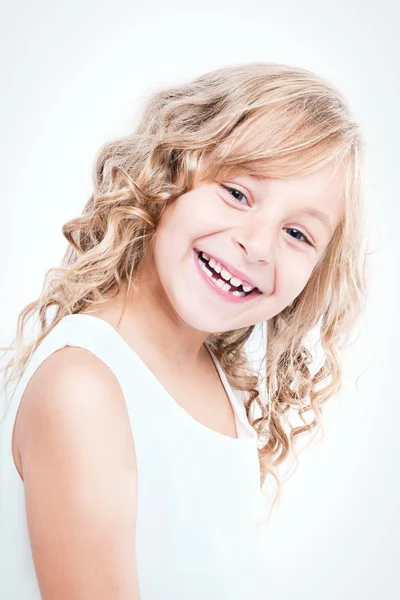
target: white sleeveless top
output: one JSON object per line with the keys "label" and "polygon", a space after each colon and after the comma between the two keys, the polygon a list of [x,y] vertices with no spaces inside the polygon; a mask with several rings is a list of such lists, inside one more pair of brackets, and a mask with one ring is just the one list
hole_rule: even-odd
{"label": "white sleeveless top", "polygon": [[103,361],[111,370],[119,382],[126,401],[135,445],[138,476],[138,498],[136,532],[136,557],[141,600],[265,600],[267,582],[266,547],[268,510],[266,497],[260,488],[260,477],[256,433],[247,420],[242,393],[232,388],[215,356],[206,344],[233,407],[239,438],[233,438],[210,429],[193,418],[173,399],[151,371],[115,329],[104,320],[86,313],[65,316],[44,339],[31,358],[16,388],[6,415],[0,426],[0,598],[7,600],[37,600],[41,598],[34,568],[27,529],[23,483],[12,459],[12,431],[18,407],[26,385],[40,364],[55,351],[67,345],[85,348]]}

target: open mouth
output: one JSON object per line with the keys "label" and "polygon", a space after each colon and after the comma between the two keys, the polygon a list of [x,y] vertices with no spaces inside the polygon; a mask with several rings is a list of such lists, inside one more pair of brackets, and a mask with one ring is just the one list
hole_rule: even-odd
{"label": "open mouth", "polygon": [[213,282],[216,286],[220,288],[222,292],[226,292],[233,297],[238,298],[249,298],[257,296],[262,293],[257,287],[253,287],[244,283],[240,279],[231,276],[229,272],[219,263],[209,257],[205,257],[202,252],[195,249],[199,266]]}

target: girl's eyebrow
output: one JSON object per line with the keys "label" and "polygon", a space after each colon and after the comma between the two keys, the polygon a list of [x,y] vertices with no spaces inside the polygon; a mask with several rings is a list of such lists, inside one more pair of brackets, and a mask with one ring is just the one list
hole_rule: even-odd
{"label": "girl's eyebrow", "polygon": [[257,180],[262,180],[267,179],[265,178],[267,177],[263,176],[249,173],[246,175]]}
{"label": "girl's eyebrow", "polygon": [[317,209],[313,207],[305,207],[298,211],[298,214],[307,214],[319,220],[329,231],[332,235],[332,227],[331,222],[329,217],[326,213],[322,212]]}

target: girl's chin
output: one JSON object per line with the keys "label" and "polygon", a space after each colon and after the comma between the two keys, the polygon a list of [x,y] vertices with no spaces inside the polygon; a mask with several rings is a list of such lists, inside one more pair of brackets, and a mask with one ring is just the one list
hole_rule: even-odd
{"label": "girl's chin", "polygon": [[[252,326],[264,320],[261,316],[259,318],[255,317],[251,320],[246,319],[244,314],[233,317],[214,310],[214,314],[207,312],[204,306],[192,306],[189,310],[186,305],[175,309],[181,319],[190,327],[198,331],[204,332],[208,334],[225,332]],[[248,313],[246,316],[249,317]]]}

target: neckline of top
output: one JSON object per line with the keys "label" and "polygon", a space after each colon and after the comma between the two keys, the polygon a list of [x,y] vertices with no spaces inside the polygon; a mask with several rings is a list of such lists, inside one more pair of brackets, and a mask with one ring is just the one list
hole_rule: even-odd
{"label": "neckline of top", "polygon": [[217,359],[206,340],[204,344],[213,361],[233,409],[237,426],[238,422],[249,434],[248,436],[241,436],[238,430],[238,437],[233,437],[222,433],[210,428],[199,421],[191,415],[177,402],[143,360],[133,349],[118,331],[107,321],[99,317],[85,313],[76,313],[64,316],[57,325],[66,322],[72,318],[84,319],[112,333],[121,345],[136,362],[138,362],[154,383],[161,391],[175,411],[183,417],[192,427],[200,430],[208,435],[232,445],[253,444],[258,440],[257,433],[247,420],[244,410],[230,385],[224,372]]}

